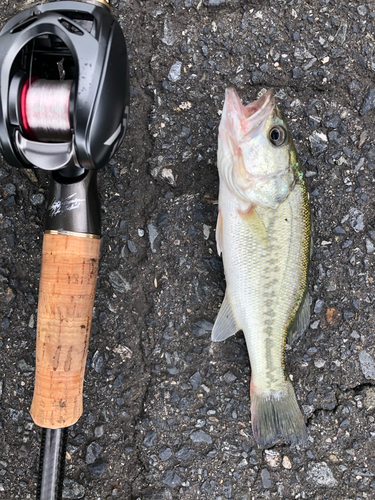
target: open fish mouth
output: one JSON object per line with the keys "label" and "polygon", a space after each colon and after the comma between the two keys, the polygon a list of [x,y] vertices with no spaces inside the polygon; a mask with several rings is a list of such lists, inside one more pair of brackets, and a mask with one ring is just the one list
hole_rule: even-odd
{"label": "open fish mouth", "polygon": [[258,128],[263,129],[262,125],[273,113],[276,105],[274,96],[271,90],[268,90],[256,100],[244,106],[234,87],[228,87],[226,90],[226,100],[229,106],[233,108],[237,113],[240,119],[241,133],[243,136],[242,140],[249,140],[249,135],[254,136]]}
{"label": "open fish mouth", "polygon": [[250,118],[250,116],[254,120],[265,113],[265,111],[268,116],[270,110],[272,111],[275,105],[275,99],[273,94],[271,90],[268,90],[262,94],[259,98],[245,106],[244,105],[246,118]]}

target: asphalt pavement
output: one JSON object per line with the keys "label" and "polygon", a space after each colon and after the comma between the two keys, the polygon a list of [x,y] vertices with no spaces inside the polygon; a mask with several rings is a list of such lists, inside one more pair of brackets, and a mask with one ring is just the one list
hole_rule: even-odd
{"label": "asphalt pavement", "polygon": [[[103,223],[101,259],[84,388],[84,413],[69,433],[64,499],[180,500],[243,500],[276,499],[352,500],[375,499],[375,343],[374,338],[375,172],[375,5],[371,1],[299,0],[248,1],[238,0],[118,0],[112,10],[122,27],[129,49],[131,84],[131,121],[121,149],[99,175]],[[287,349],[286,364],[308,427],[308,446],[293,449],[281,441],[266,451],[259,448],[252,437],[249,394],[250,366],[242,332],[214,346],[209,334],[224,295],[225,283],[221,260],[216,253],[215,235],[218,189],[216,161],[217,136],[225,89],[232,83],[245,103],[254,100],[262,89],[272,88],[286,116],[305,171],[313,216],[314,243],[309,282],[312,314],[308,332]],[[41,431],[33,423],[29,413],[33,390],[37,308],[42,239],[49,179],[47,172],[12,168],[0,159],[0,499],[34,499]],[[6,1],[0,6],[0,25],[35,2]]]}

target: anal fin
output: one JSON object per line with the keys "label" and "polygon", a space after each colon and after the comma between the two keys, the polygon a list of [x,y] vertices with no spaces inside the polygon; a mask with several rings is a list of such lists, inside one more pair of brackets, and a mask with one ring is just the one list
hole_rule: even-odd
{"label": "anal fin", "polygon": [[302,336],[303,333],[307,330],[309,323],[311,314],[310,311],[310,298],[309,293],[306,293],[304,300],[303,300],[294,320],[289,330],[287,338],[287,343],[290,345],[295,340]]}
{"label": "anal fin", "polygon": [[233,314],[231,306],[226,294],[213,328],[211,338],[212,342],[217,342],[222,341],[233,335],[240,329],[238,326]]}

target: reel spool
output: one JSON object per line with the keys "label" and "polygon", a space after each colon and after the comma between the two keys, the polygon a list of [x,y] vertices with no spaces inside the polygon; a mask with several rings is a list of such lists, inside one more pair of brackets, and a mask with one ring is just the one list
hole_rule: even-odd
{"label": "reel spool", "polygon": [[40,5],[27,10],[13,17],[0,32],[0,79],[2,83],[0,91],[0,151],[9,165],[21,167],[35,166],[47,170],[56,170],[68,167],[77,167],[85,169],[96,169],[104,167],[122,141],[127,127],[130,96],[129,77],[126,45],[120,26],[111,15],[107,0],[98,0],[93,3],[63,1]]}
{"label": "reel spool", "polygon": [[70,141],[72,137],[72,127],[70,119],[70,111],[73,80],[55,81],[56,80],[33,79],[30,84],[30,79],[26,79],[21,90],[20,101],[20,109],[21,125],[25,135],[36,141],[45,142],[63,142]]}

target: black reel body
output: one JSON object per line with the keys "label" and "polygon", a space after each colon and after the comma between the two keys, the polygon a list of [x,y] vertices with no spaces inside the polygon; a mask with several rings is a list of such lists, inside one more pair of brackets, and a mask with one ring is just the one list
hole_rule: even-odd
{"label": "black reel body", "polygon": [[86,169],[98,169],[106,164],[123,139],[127,126],[130,96],[129,76],[126,44],[120,27],[107,8],[88,3],[62,1],[37,6],[18,14],[7,23],[0,33],[0,151],[11,166],[26,167],[34,166],[48,170],[55,170],[73,166]]}

